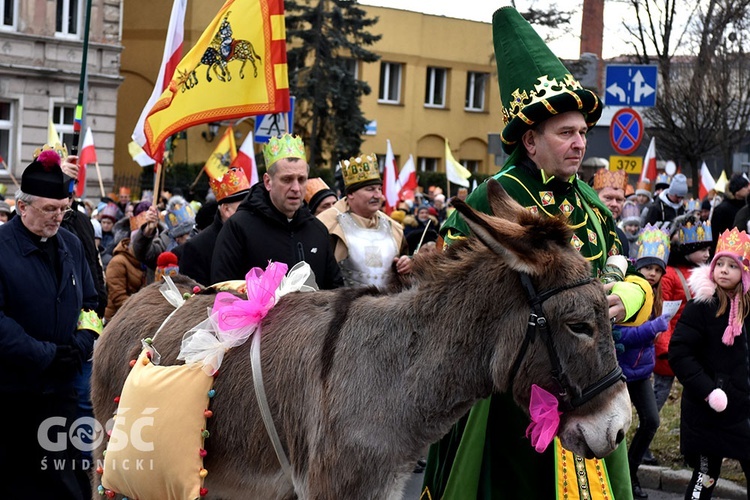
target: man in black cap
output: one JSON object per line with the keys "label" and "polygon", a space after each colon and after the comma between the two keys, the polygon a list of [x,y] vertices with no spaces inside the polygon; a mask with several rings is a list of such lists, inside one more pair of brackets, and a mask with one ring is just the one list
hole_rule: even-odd
{"label": "man in black cap", "polygon": [[0,342],[0,395],[5,405],[0,424],[6,431],[0,453],[0,468],[7,479],[2,486],[6,498],[32,498],[81,499],[86,497],[76,477],[74,459],[84,446],[70,437],[79,435],[72,426],[76,420],[77,396],[73,380],[91,354],[95,337],[101,332],[101,322],[94,311],[97,304],[97,293],[79,238],[59,226],[68,209],[68,190],[57,153],[47,149],[23,171],[21,189],[16,192],[17,216],[0,227]]}

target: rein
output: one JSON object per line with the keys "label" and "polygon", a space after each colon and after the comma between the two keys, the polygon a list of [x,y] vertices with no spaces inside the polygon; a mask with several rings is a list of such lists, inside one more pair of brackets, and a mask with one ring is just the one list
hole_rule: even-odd
{"label": "rein", "polygon": [[569,411],[581,406],[617,382],[625,379],[622,370],[618,365],[603,377],[581,391],[571,383],[569,378],[563,369],[549,329],[548,322],[543,310],[542,305],[547,299],[564,291],[591,283],[594,278],[588,278],[555,288],[538,294],[528,274],[521,272],[520,276],[522,285],[526,292],[531,309],[525,338],[515,359],[510,372],[509,392],[512,393],[514,381],[523,360],[531,343],[536,339],[537,333],[544,343],[551,363],[551,372],[555,385],[553,393],[560,403],[562,409]]}

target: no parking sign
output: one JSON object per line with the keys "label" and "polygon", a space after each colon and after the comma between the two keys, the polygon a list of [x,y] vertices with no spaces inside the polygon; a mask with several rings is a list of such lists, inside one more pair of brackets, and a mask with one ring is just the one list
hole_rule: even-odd
{"label": "no parking sign", "polygon": [[638,112],[630,108],[623,108],[615,113],[610,126],[610,138],[612,146],[620,155],[629,155],[637,149],[641,142],[644,132],[642,120]]}

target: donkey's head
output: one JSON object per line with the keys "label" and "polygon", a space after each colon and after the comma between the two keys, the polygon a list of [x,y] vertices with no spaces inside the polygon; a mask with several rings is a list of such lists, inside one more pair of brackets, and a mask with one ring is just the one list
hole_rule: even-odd
{"label": "donkey's head", "polygon": [[[488,200],[494,216],[481,213],[460,202],[455,204],[478,240],[500,258],[511,271],[507,274],[508,288],[522,294],[518,314],[528,318],[528,326],[510,336],[500,336],[504,353],[511,352],[510,358],[494,355],[492,363],[495,390],[511,391],[516,403],[528,410],[532,383],[537,385],[556,396],[563,412],[558,434],[565,448],[587,457],[602,457],[614,450],[630,424],[630,402],[616,359],[608,312],[608,303],[600,282],[590,279],[590,264],[569,244],[573,234],[562,215],[556,218],[543,218],[524,209],[507,194],[499,183],[493,179],[487,183]],[[507,343],[511,338],[518,343],[509,349]]]}

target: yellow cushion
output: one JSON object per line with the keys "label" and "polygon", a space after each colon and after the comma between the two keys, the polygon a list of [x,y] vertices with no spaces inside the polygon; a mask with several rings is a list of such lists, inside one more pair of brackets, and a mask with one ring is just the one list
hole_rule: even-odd
{"label": "yellow cushion", "polygon": [[198,499],[206,472],[202,470],[203,459],[200,452],[203,446],[209,395],[214,379],[204,373],[199,365],[157,366],[151,363],[143,350],[127,378],[122,391],[104,461],[102,486],[131,498],[167,500]]}

